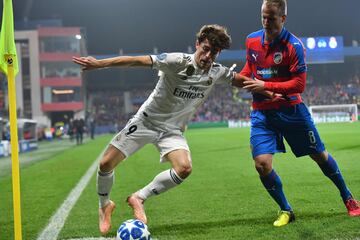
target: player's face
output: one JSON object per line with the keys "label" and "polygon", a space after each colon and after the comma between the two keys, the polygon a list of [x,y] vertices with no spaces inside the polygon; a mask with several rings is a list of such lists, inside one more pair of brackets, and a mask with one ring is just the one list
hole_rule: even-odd
{"label": "player's face", "polygon": [[216,48],[211,45],[207,39],[206,39],[200,43],[197,40],[196,44],[195,61],[199,68],[203,69],[204,70],[208,70],[211,66],[221,51],[221,49]]}
{"label": "player's face", "polygon": [[262,7],[261,11],[262,19],[262,24],[266,34],[266,38],[272,40],[277,36],[279,35],[282,29],[286,19],[286,15],[282,15],[278,6],[274,4],[263,4]]}

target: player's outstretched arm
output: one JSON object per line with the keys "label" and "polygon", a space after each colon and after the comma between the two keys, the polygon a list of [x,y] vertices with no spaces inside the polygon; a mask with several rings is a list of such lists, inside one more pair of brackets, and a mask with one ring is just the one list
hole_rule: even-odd
{"label": "player's outstretched arm", "polygon": [[101,59],[97,59],[93,57],[89,56],[87,57],[73,57],[72,59],[74,63],[78,64],[83,67],[81,68],[84,70],[88,70],[105,68],[110,67],[143,67],[150,66],[152,65],[152,61],[150,56],[120,56],[112,58]]}

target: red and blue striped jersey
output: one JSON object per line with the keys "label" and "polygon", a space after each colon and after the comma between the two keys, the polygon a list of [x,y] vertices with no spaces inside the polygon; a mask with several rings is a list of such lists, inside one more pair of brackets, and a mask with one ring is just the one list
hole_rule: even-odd
{"label": "red and blue striped jersey", "polygon": [[260,94],[253,93],[253,109],[275,109],[281,106],[289,106],[302,102],[300,94],[304,91],[306,78],[307,67],[305,61],[305,49],[301,40],[285,29],[284,27],[279,35],[272,43],[265,42],[265,31],[262,30],[249,34],[246,40],[246,51],[247,49],[246,63],[240,74],[249,77],[265,81],[265,89],[276,93],[280,93],[287,97],[283,99],[273,100]]}

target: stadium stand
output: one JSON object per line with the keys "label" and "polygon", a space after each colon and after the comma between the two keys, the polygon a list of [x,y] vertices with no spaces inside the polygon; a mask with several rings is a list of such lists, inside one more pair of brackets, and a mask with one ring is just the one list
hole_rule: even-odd
{"label": "stadium stand", "polygon": [[[92,91],[90,95],[91,99],[88,111],[94,114],[97,124],[97,129],[96,133],[107,132],[112,132],[123,127],[126,123],[127,119],[137,111],[139,107],[151,93],[151,88],[137,88],[129,91],[131,97],[132,111],[125,114],[124,101],[124,91],[106,90],[96,91]],[[240,89],[235,89],[230,86],[220,85],[215,88],[206,101],[198,110],[194,115],[191,122],[218,122],[232,120],[248,120],[251,109],[251,95],[245,91]],[[355,74],[349,80],[335,83],[327,83],[324,81],[315,82],[313,77],[309,76],[306,90],[302,95],[304,102],[309,105],[349,104],[354,103],[360,105],[360,76]]]}

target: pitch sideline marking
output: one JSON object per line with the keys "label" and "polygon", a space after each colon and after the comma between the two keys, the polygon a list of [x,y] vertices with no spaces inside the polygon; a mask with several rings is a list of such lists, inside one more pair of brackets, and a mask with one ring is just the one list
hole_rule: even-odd
{"label": "pitch sideline marking", "polygon": [[[92,176],[97,169],[98,163],[105,150],[97,157],[97,158],[77,184],[72,190],[66,199],[60,207],[56,212],[51,218],[48,225],[44,229],[38,236],[37,240],[56,240],[60,232],[63,227],[68,216],[71,210],[81,195],[83,191],[88,184]],[[91,239],[107,240],[107,238],[83,238],[86,239],[92,240]]]}

